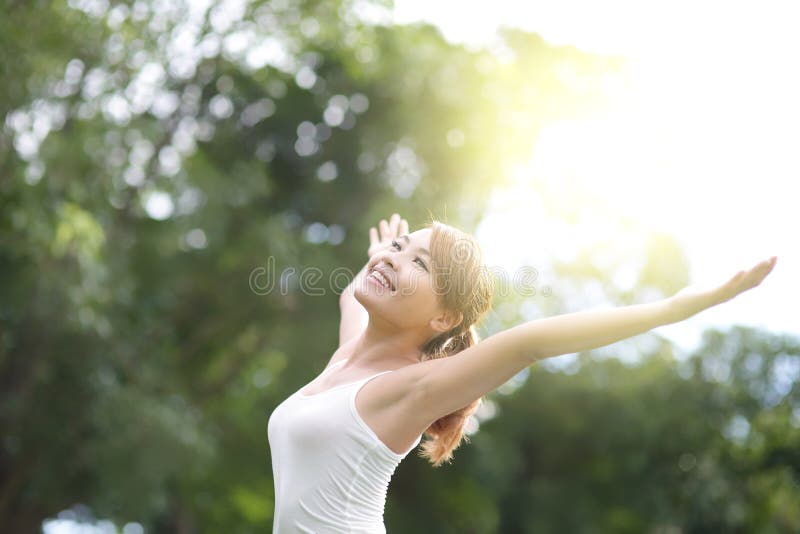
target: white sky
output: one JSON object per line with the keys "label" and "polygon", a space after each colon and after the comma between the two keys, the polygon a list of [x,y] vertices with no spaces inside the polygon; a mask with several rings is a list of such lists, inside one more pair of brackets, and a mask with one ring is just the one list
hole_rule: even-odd
{"label": "white sky", "polygon": [[[510,0],[486,2],[442,0],[395,0],[394,23],[423,20],[438,25],[446,39],[473,48],[490,43],[499,25],[515,26],[541,34],[551,44],[571,44],[588,51],[626,56],[631,62],[634,88],[608,116],[557,125],[543,132],[533,155],[536,162],[519,172],[521,187],[535,179],[556,181],[569,170],[585,187],[600,183],[599,194],[618,202],[618,208],[648,227],[665,229],[682,241],[690,258],[693,284],[705,286],[725,281],[736,272],[776,254],[779,263],[762,285],[730,302],[698,314],[687,322],[657,329],[688,349],[705,326],[727,327],[737,322],[800,335],[800,324],[791,299],[800,295],[800,248],[795,234],[800,228],[798,196],[800,173],[800,78],[800,32],[796,32],[800,3],[774,0],[744,2],[700,1],[638,2],[634,0],[595,2],[568,0],[529,3]],[[537,217],[529,202],[514,206],[503,200],[509,193],[498,191],[502,211],[492,212],[478,234],[490,257],[506,259],[515,253],[493,228],[530,224]],[[587,228],[580,244],[596,235]],[[667,182],[669,187],[654,194],[652,188]],[[631,150],[620,153],[620,138]],[[583,164],[576,161],[575,152],[582,154]]]}

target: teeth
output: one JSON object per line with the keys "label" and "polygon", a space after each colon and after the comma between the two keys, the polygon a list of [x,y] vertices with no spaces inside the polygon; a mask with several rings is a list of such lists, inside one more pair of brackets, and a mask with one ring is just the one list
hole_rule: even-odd
{"label": "teeth", "polygon": [[375,270],[372,273],[375,278],[386,288],[390,288],[390,285],[388,281],[379,271]]}

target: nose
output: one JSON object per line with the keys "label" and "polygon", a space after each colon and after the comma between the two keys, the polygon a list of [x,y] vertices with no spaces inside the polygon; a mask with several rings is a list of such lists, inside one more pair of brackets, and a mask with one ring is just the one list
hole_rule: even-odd
{"label": "nose", "polygon": [[388,265],[393,271],[396,271],[396,260],[392,258],[391,251],[388,250],[380,252],[374,266],[380,263],[384,263]]}
{"label": "nose", "polygon": [[396,270],[396,265],[395,261],[390,254],[389,255],[388,253],[383,256],[382,261],[386,263],[392,270]]}

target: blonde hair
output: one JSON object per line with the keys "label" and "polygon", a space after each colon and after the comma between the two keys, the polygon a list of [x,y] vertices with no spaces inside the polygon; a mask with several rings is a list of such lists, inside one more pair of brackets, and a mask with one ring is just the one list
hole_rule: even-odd
{"label": "blonde hair", "polygon": [[[435,290],[441,305],[448,311],[464,314],[461,322],[453,328],[434,337],[423,346],[421,361],[449,357],[481,341],[474,325],[491,309],[493,288],[490,274],[483,264],[483,253],[478,243],[472,236],[439,221],[433,220],[425,226],[432,229],[430,247]],[[453,451],[459,447],[463,439],[469,442],[469,438],[464,435],[464,428],[469,417],[473,415],[483,401],[482,396],[461,409],[440,418],[430,425],[423,434],[429,438],[420,445],[420,456],[427,459],[436,467],[451,460]]]}

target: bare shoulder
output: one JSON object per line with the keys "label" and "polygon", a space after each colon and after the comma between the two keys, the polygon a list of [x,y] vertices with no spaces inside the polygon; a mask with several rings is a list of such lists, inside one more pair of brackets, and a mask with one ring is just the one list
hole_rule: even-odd
{"label": "bare shoulder", "polygon": [[452,356],[408,365],[370,380],[356,395],[356,407],[364,420],[382,440],[396,451],[402,450],[404,445],[410,445],[416,437],[438,419],[466,406],[475,400],[499,387],[535,361],[530,353],[519,349],[521,332],[514,327],[496,334]]}
{"label": "bare shoulder", "polygon": [[428,425],[440,418],[464,407],[502,385],[518,373],[534,363],[530,353],[519,349],[519,332],[512,328],[496,334],[452,356],[431,360],[408,366],[383,376],[384,392],[378,394],[386,397],[384,402],[399,402],[408,418],[417,421],[417,425]]}
{"label": "bare shoulder", "polygon": [[381,375],[367,382],[356,394],[355,406],[359,415],[385,445],[398,454],[407,451],[419,436],[431,423],[418,416],[414,409],[416,403],[412,401],[416,396],[414,381],[417,375],[412,370],[420,364],[412,364]]}
{"label": "bare shoulder", "polygon": [[358,398],[364,400],[364,404],[375,410],[381,410],[409,403],[409,399],[415,395],[415,381],[418,375],[413,369],[422,364],[417,363],[404,366],[379,376],[367,382],[360,390]]}

